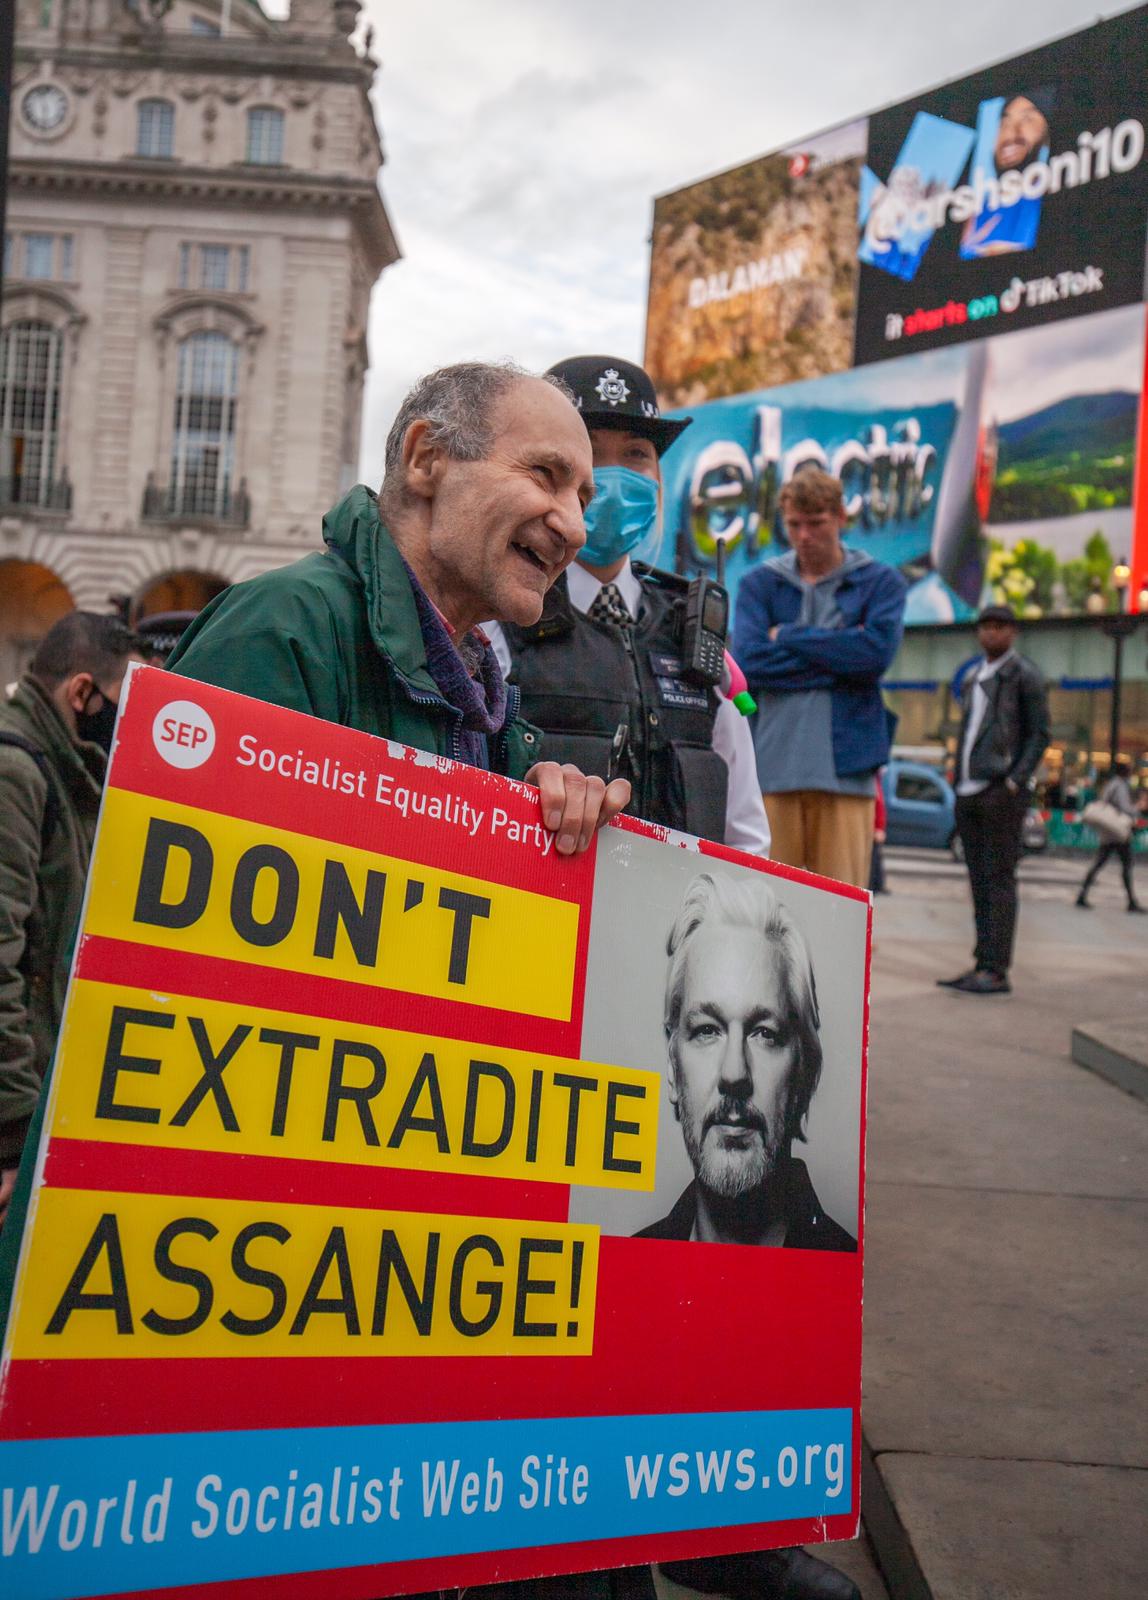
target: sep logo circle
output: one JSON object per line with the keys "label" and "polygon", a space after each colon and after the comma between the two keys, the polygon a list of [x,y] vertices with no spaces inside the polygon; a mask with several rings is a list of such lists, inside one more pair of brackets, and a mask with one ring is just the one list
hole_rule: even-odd
{"label": "sep logo circle", "polygon": [[153,722],[152,735],[156,750],[168,764],[181,769],[197,768],[206,762],[214,750],[216,738],[213,722],[207,712],[197,704],[186,700],[169,702],[157,713]]}

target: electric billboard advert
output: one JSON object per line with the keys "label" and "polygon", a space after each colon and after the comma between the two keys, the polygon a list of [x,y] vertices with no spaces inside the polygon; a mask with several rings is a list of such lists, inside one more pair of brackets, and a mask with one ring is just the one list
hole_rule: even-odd
{"label": "electric billboard advert", "polygon": [[859,262],[854,364],[860,365],[925,349],[1101,311],[1143,300],[1148,173],[1145,145],[1148,99],[1148,12],[1140,9],[869,118],[867,162],[861,174]]}
{"label": "electric billboard advert", "polygon": [[[899,568],[908,580],[907,624],[967,622],[988,601],[1008,602],[1027,618],[1079,615],[1098,592],[1111,603],[1111,569],[1124,557],[1137,575],[1148,570],[1148,507],[1136,499],[1144,437],[1145,252],[1148,229],[1148,8],[1142,8],[656,200],[645,359],[661,398],[693,422],[664,457],[665,517],[658,563],[687,572],[714,571],[722,548],[733,593],[747,570],[788,550],[778,493],[807,464],[843,479],[848,542]],[[728,263],[759,245],[764,218],[776,251],[805,249],[804,261],[835,262],[835,276],[766,289]],[[856,185],[846,274],[837,248],[847,175]],[[852,321],[852,361],[842,360],[837,342],[844,317]],[[803,185],[826,171],[819,192],[802,208]],[[787,301],[767,325],[768,293]]]}
{"label": "electric billboard advert", "polygon": [[[629,820],[612,823],[582,856],[558,856],[531,787],[159,671],[134,667],[126,681],[86,901],[23,1229],[0,1371],[0,1592],[27,1600],[131,1594],[349,1600],[855,1537],[859,1513],[864,1107],[871,905],[861,891]],[[748,1053],[746,1093],[728,1086],[715,1019],[721,1006]]]}

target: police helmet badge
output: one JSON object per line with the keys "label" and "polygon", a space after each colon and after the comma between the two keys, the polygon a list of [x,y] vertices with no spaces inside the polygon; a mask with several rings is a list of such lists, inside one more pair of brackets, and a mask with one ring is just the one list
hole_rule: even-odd
{"label": "police helmet badge", "polygon": [[606,369],[598,380],[596,391],[600,399],[605,403],[615,406],[626,401],[630,392],[626,382],[614,367]]}

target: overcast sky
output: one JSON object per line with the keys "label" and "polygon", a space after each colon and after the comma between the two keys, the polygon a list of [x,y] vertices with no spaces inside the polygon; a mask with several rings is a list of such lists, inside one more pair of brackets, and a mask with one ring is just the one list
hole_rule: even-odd
{"label": "overcast sky", "polygon": [[510,357],[535,370],[578,352],[641,358],[652,197],[1087,25],[1098,12],[1080,0],[738,0],[449,0],[420,5],[365,0],[364,18],[374,28],[375,102],[387,159],[380,182],[404,258],[385,272],[374,292],[361,464],[363,481],[378,485],[386,430],[401,395],[421,373],[456,359]]}

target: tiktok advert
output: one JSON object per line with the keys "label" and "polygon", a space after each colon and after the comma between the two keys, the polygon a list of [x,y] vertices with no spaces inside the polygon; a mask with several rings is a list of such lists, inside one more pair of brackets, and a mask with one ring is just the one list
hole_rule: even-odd
{"label": "tiktok advert", "polygon": [[855,366],[1139,303],[1144,297],[1144,238],[1148,198],[1144,90],[1148,64],[1148,12],[1141,8],[870,117],[859,201],[860,248],[854,360]]}
{"label": "tiktok advert", "polygon": [[29,1600],[143,1594],[349,1600],[855,1537],[859,1513],[864,1130],[870,905],[864,893],[625,818],[613,823],[581,857],[558,856],[532,788],[165,673],[133,666],[125,690],[7,1315],[0,1372],[0,1592]]}

